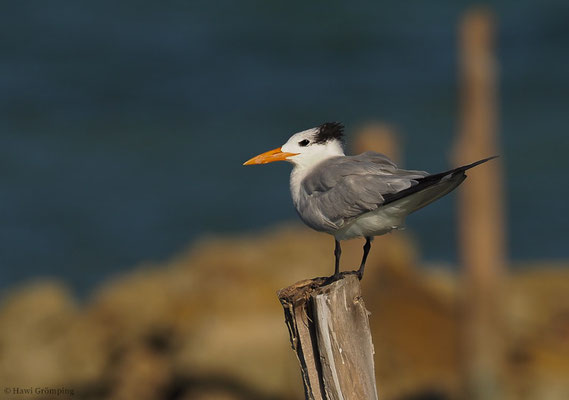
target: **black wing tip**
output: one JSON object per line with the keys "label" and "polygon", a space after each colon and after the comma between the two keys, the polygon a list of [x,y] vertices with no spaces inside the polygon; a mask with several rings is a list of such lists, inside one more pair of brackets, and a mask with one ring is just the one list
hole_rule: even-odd
{"label": "black wing tip", "polygon": [[494,155],[489,157],[488,157],[475,162],[464,166],[465,167],[461,167],[465,169],[462,170],[465,171],[472,168],[489,161],[497,158],[501,156],[499,155]]}
{"label": "black wing tip", "polygon": [[444,172],[432,174],[426,176],[417,180],[420,182],[434,182],[451,176],[453,177],[460,174],[466,176],[465,172],[470,169],[494,159],[500,157],[499,155],[493,155],[495,156],[488,157],[475,162],[452,169]]}
{"label": "black wing tip", "polygon": [[344,124],[337,122],[326,122],[318,127],[318,132],[316,135],[315,143],[324,143],[330,140],[338,140],[343,142],[344,138]]}

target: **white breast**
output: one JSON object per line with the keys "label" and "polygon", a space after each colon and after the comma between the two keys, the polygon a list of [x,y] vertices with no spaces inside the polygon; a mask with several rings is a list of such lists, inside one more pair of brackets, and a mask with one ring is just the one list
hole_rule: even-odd
{"label": "white breast", "polygon": [[300,166],[295,166],[292,171],[290,177],[290,187],[291,195],[293,203],[298,210],[300,200],[301,190],[301,183],[302,181],[309,171],[308,169]]}

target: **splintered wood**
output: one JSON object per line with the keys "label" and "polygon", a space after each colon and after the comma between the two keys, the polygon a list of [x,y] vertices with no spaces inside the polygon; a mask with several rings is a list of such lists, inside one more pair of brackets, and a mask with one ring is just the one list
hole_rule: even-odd
{"label": "splintered wood", "polygon": [[292,345],[300,363],[306,399],[313,400],[348,400],[377,399],[373,358],[374,352],[368,318],[368,312],[361,296],[360,282],[355,275],[345,275],[340,279],[327,285],[324,278],[317,278],[297,283],[278,292],[278,296],[284,309],[286,322],[289,332]]}

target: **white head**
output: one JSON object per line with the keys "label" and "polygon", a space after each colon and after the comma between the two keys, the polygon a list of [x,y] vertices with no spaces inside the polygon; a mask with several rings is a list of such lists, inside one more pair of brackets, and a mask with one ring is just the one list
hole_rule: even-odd
{"label": "white head", "polygon": [[331,123],[325,123],[318,127],[303,131],[295,134],[281,147],[261,154],[245,162],[244,165],[259,164],[263,164],[275,161],[289,161],[297,166],[308,167],[316,164],[326,159],[331,157],[344,155],[343,148],[343,125],[333,122]]}

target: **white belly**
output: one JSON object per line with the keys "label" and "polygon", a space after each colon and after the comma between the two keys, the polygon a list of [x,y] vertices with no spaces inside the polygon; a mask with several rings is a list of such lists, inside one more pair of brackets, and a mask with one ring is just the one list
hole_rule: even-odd
{"label": "white belly", "polygon": [[448,193],[458,186],[465,179],[465,175],[460,175],[450,179],[445,179],[433,185],[411,195],[403,198],[378,209],[364,214],[351,221],[333,233],[337,240],[344,240],[358,237],[377,236],[387,233],[394,229],[403,229],[405,217],[411,213],[427,205]]}
{"label": "white belly", "polygon": [[377,236],[385,234],[394,229],[398,229],[403,228],[405,216],[408,214],[398,206],[387,206],[367,213],[360,216],[350,222],[334,233],[336,240],[345,240],[358,237]]}

